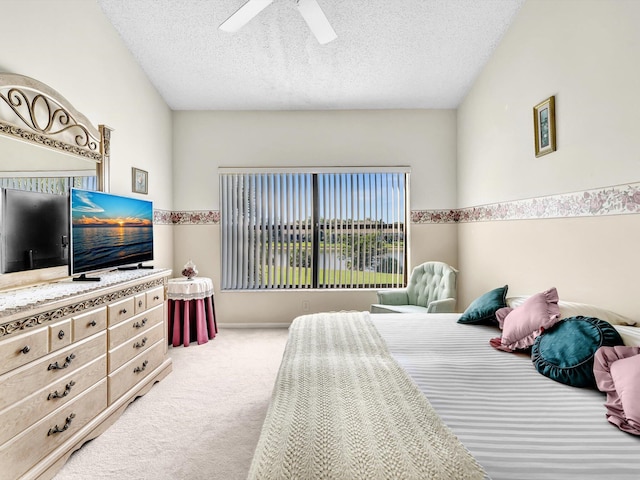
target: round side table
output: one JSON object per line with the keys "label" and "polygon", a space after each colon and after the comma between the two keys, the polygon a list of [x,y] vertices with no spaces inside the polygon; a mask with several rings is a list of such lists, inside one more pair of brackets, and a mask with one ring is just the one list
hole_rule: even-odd
{"label": "round side table", "polygon": [[206,277],[197,277],[190,280],[185,278],[176,278],[168,280],[168,315],[169,341],[175,348],[182,343],[185,347],[195,340],[200,344],[207,343],[209,339],[215,338],[217,331],[217,326],[215,316],[213,296],[213,283],[211,279]]}

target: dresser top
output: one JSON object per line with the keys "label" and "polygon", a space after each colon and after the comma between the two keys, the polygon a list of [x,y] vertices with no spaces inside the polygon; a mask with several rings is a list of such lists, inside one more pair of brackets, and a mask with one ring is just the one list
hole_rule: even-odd
{"label": "dresser top", "polygon": [[58,281],[22,288],[0,292],[0,323],[4,317],[58,301],[84,294],[89,294],[110,287],[116,287],[121,284],[142,279],[146,277],[169,276],[170,270],[165,269],[144,269],[138,270],[113,271],[96,273],[95,275],[100,277],[100,281],[74,281],[70,278]]}

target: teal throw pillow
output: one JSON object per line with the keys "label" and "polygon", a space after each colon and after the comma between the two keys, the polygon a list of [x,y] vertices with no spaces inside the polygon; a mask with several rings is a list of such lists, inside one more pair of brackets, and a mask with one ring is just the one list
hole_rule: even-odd
{"label": "teal throw pillow", "polygon": [[465,324],[488,324],[497,325],[497,320],[495,314],[498,309],[507,307],[506,300],[508,285],[503,286],[492,290],[475,299],[469,306],[458,320],[458,323]]}
{"label": "teal throw pillow", "polygon": [[576,316],[564,319],[537,337],[532,347],[532,361],[537,371],[543,375],[561,383],[577,387],[595,387],[595,377],[593,371],[594,357],[597,350],[602,346],[609,346],[624,345],[623,341],[616,329],[606,321],[593,317]]}

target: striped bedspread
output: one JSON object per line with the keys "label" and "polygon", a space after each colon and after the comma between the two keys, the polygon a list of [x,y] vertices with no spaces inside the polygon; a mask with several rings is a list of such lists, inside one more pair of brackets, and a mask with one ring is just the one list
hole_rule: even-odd
{"label": "striped bedspread", "polygon": [[374,324],[386,342],[391,353],[417,384],[439,415],[480,463],[493,480],[640,480],[640,438],[623,432],[608,423],[605,417],[605,395],[597,391],[566,386],[548,379],[536,372],[528,355],[502,352],[489,347],[489,339],[500,335],[496,327],[456,324],[458,314],[380,314],[371,316]]}

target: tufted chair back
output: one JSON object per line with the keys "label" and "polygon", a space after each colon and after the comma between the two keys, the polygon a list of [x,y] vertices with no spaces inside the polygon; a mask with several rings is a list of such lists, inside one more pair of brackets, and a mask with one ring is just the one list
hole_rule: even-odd
{"label": "tufted chair back", "polygon": [[426,307],[431,301],[457,297],[457,270],[443,262],[431,261],[419,265],[412,270],[407,287],[407,292],[409,303],[415,305]]}

